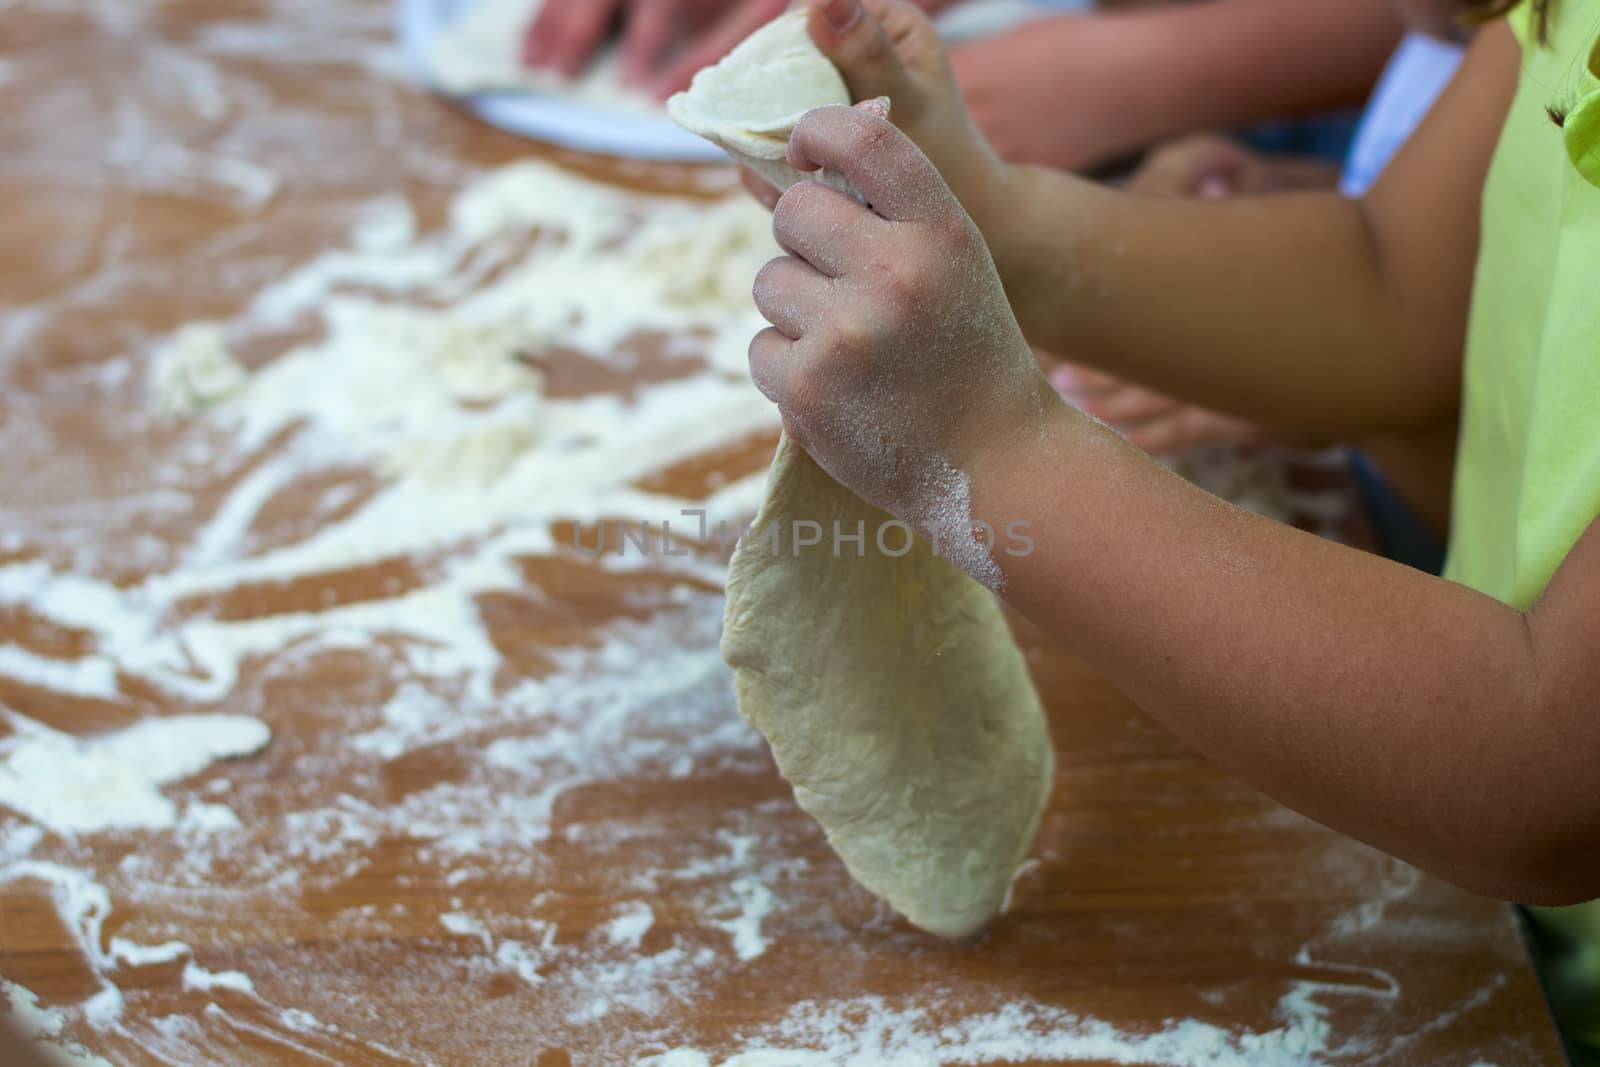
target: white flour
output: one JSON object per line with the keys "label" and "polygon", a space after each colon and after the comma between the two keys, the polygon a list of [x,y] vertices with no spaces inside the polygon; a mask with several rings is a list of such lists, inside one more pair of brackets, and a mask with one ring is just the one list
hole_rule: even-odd
{"label": "white flour", "polygon": [[1290,995],[1278,1006],[1286,1026],[1263,1034],[1237,1033],[1190,1019],[1153,1034],[1136,1035],[1038,1003],[1012,1002],[993,1011],[971,1015],[954,1024],[936,1025],[926,1008],[893,1005],[876,996],[828,1003],[804,1002],[794,1005],[785,1020],[775,1028],[774,1041],[722,1060],[688,1048],[642,1059],[638,1067],[930,1067],[936,1065],[1048,1060],[1060,1062],[1092,1061],[1125,1064],[1184,1064],[1196,1067],[1296,1067],[1321,1062],[1319,1055],[1328,1051],[1328,1028],[1316,1006]]}
{"label": "white flour", "polygon": [[[115,829],[172,828],[177,822],[177,806],[156,788],[189,776],[218,760],[251,755],[267,745],[271,733],[261,721],[248,717],[212,715],[145,719],[125,729],[83,740],[37,725],[17,715],[11,718],[19,734],[0,743],[0,803],[24,814],[60,834],[89,833]],[[215,812],[202,816],[216,823]]]}
{"label": "white flour", "polygon": [[249,372],[228,352],[222,327],[213,323],[193,323],[181,328],[171,342],[157,357],[151,373],[153,401],[158,410],[171,415],[191,415],[233,397],[246,383]]}
{"label": "white flour", "polygon": [[0,992],[9,1004],[5,1017],[11,1031],[30,1043],[35,1053],[52,1067],[114,1067],[109,1061],[93,1054],[75,1042],[57,1040],[64,1025],[64,1014],[58,1010],[41,1008],[33,993],[14,983],[0,979]]}
{"label": "white flour", "polygon": [[[195,462],[240,471],[174,566],[128,585],[62,571],[41,558],[0,564],[0,601],[88,637],[78,657],[8,651],[0,670],[61,693],[91,696],[136,717],[129,681],[193,706],[189,713],[79,740],[20,719],[0,747],[0,803],[23,816],[0,824],[0,882],[47,894],[96,984],[88,1000],[40,1008],[24,989],[6,987],[12,1013],[62,1049],[114,1040],[167,1064],[217,1063],[243,1034],[302,1062],[522,1062],[538,1047],[590,1048],[602,1063],[834,1065],[1091,1058],[1114,1062],[1222,1065],[1339,1062],[1320,984],[1287,982],[1277,1021],[1254,1032],[1185,1019],[1137,1035],[996,989],[929,990],[913,1004],[863,994],[800,1004],[738,1034],[740,1053],[690,1028],[690,1008],[754,974],[783,975],[801,938],[822,936],[864,970],[872,909],[839,869],[794,858],[816,832],[785,798],[732,801],[661,813],[598,802],[641,780],[763,782],[771,771],[759,741],[738,717],[718,650],[723,566],[706,556],[576,555],[552,528],[558,520],[627,519],[696,532],[682,508],[705,508],[710,523],[747,517],[761,493],[764,471],[682,500],[642,486],[663,467],[778,426],[744,371],[745,345],[762,324],[749,297],[750,278],[775,251],[764,212],[740,199],[707,204],[655,199],[591,184],[547,165],[527,162],[492,172],[459,193],[443,231],[428,234],[402,201],[384,198],[363,211],[349,246],[323,255],[268,286],[236,322],[178,333],[152,384],[169,419],[189,413],[223,444]],[[538,667],[511,669],[484,618],[490,604],[535,615],[562,606],[529,563],[638,573],[620,613],[537,647]],[[370,490],[330,489],[312,499],[319,523],[269,540],[261,530],[273,500],[311,475],[353,468],[379,472]],[[375,901],[336,911],[327,943],[270,943],[360,874],[370,876]],[[151,1019],[127,971],[166,966],[205,1009]],[[310,339],[244,378],[228,354],[265,332],[311,324]],[[574,891],[621,902],[596,929],[573,929],[558,870],[609,879]],[[666,366],[629,397],[557,387],[573,366],[624,378]],[[391,766],[425,749],[446,772],[402,795],[391,790]],[[396,567],[357,599],[340,600],[330,576],[388,561]],[[432,897],[378,869],[379,845],[440,880]],[[182,782],[217,760],[254,754],[281,722],[280,742],[191,788]],[[385,1009],[377,1010],[350,972],[385,973]],[[347,664],[313,692],[295,687],[316,665]],[[425,951],[395,935],[395,923],[432,932]],[[512,907],[494,889],[510,878],[529,889]],[[106,862],[96,844],[133,843]]]}
{"label": "white flour", "polygon": [[182,985],[185,991],[196,991],[207,992],[217,989],[228,989],[242,993],[255,993],[254,985],[248,976],[237,971],[212,972],[200,966],[191,960],[185,966],[182,977]]}
{"label": "white flour", "polygon": [[641,902],[636,902],[625,906],[624,911],[605,926],[606,934],[613,944],[630,949],[637,949],[645,936],[654,924],[654,914],[649,905]]}
{"label": "white flour", "polygon": [[729,934],[735,954],[741,960],[751,960],[765,953],[771,942],[761,934],[762,920],[773,911],[776,901],[771,892],[758,880],[747,876],[734,879],[729,888],[738,910],[734,918],[713,920],[714,924]]}

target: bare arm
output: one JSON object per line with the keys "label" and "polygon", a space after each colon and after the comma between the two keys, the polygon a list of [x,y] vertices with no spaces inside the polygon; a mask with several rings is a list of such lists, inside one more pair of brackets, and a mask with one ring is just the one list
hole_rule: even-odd
{"label": "bare arm", "polygon": [[1321,192],[1209,201],[1142,198],[1034,167],[1009,171],[1000,188],[964,199],[991,246],[1014,309],[1031,341],[1046,349],[1066,352],[1178,396],[1236,414],[1311,431],[1357,434],[1436,425],[1458,404],[1461,349],[1475,255],[1481,185],[1515,82],[1519,51],[1507,28],[1500,26],[1482,32],[1458,79],[1365,202]]}
{"label": "bare arm", "polygon": [[[1592,768],[1600,748],[1599,663],[1600,529],[1592,525],[1557,571],[1539,605],[1522,613],[1464,587],[1241,513],[1165,473],[1112,434],[1067,408],[1059,408],[973,459],[974,509],[994,524],[1028,521],[1037,546],[1027,558],[1004,558],[1008,599],[1062,638],[1173,731],[1221,766],[1308,815],[1477,891],[1537,903],[1574,903],[1600,894],[1600,799]],[[1483,35],[1460,81],[1364,206],[1311,197],[1161,214],[1163,205],[1110,196],[1094,227],[1093,257],[1055,317],[1148,380],[1244,409],[1284,411],[1332,426],[1408,425],[1454,406],[1483,171],[1515,80],[1517,51],[1500,27]]]}
{"label": "bare arm", "polygon": [[[751,342],[753,378],[778,404],[790,432],[833,477],[875,504],[926,529],[941,529],[953,483],[996,530],[1025,521],[1035,546],[1025,556],[996,551],[1007,597],[1217,764],[1310,816],[1476,891],[1538,903],[1574,903],[1600,894],[1600,796],[1593,769],[1600,746],[1600,610],[1600,529],[1590,528],[1566,557],[1537,606],[1524,613],[1466,588],[1244,513],[1165,472],[1110,431],[1058,401],[1038,372],[982,241],[926,158],[890,124],[856,110],[826,107],[805,116],[790,141],[789,163],[846,175],[871,208],[813,182],[795,185],[778,204],[773,227],[787,251],[757,278],[756,302],[774,326]],[[1398,184],[1379,197],[1369,218],[1381,268],[1369,268],[1367,287],[1443,284],[1424,251],[1442,190]],[[1312,265],[1274,291],[1306,316],[1309,335],[1359,310],[1362,295]],[[1502,39],[1476,59],[1474,78],[1509,77]],[[1242,314],[1252,301],[1203,276],[1209,263],[1190,263],[1191,285],[1214,288]],[[1125,328],[1139,334],[1163,309],[1142,305]],[[1483,134],[1456,143],[1468,173]],[[1238,271],[1256,272],[1249,244],[1237,244]],[[1120,294],[1077,292],[1072,299],[1118,301]],[[1222,321],[1204,327],[1245,336],[1250,332]],[[1479,110],[1479,122],[1493,127],[1497,113]]]}
{"label": "bare arm", "polygon": [[1572,903],[1600,894],[1600,793],[1594,786],[1594,762],[1600,751],[1600,661],[1593,655],[1600,633],[1600,531],[1591,526],[1556,574],[1540,604],[1526,615],[1463,587],[1241,512],[1171,476],[1105,429],[1063,408],[1046,430],[993,457],[973,474],[976,513],[993,522],[1029,521],[1036,548],[1027,558],[1003,558],[1009,600],[1064,641],[1182,739],[1224,768],[1305,814],[1476,891],[1536,903]]}
{"label": "bare arm", "polygon": [[1201,3],[1161,5],[1095,15],[1066,15],[1036,22],[1018,30],[958,48],[952,56],[958,80],[980,126],[1004,159],[1070,169],[1094,166],[1171,136],[1195,130],[1229,128],[1361,103],[1401,31],[1387,0],[1211,0]]}

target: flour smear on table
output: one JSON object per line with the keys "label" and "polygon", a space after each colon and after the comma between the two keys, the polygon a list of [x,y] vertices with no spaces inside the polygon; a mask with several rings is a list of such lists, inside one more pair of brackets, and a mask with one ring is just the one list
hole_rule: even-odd
{"label": "flour smear on table", "polygon": [[[1199,1066],[1358,1062],[1377,1038],[1332,1031],[1329,998],[1399,996],[1389,985],[1286,982],[1275,1020],[1255,1031],[1181,1018],[1137,1034],[997,987],[930,988],[913,1000],[853,994],[792,1004],[729,1044],[693,1031],[688,1007],[763,967],[783,975],[791,939],[824,937],[862,969],[880,964],[868,940],[914,957],[924,936],[896,925],[838,872],[794,857],[811,830],[784,796],[707,807],[692,834],[673,811],[593,815],[580,799],[643,780],[761,782],[769,769],[760,739],[740,721],[717,646],[725,569],[715,554],[580,556],[559,532],[558,522],[630,519],[685,531],[750,516],[762,493],[764,471],[679,500],[649,478],[672,463],[778,428],[774,412],[747,380],[745,346],[761,324],[749,298],[750,278],[774,250],[765,213],[740,199],[699,203],[621,192],[532,161],[489,172],[459,192],[443,224],[428,231],[397,198],[371,202],[346,243],[275,280],[229,323],[193,323],[134,360],[150,389],[149,419],[190,435],[190,454],[159,477],[178,492],[203,473],[228,472],[219,496],[174,562],[132,583],[99,576],[91,545],[68,568],[9,534],[0,540],[0,604],[81,638],[73,653],[8,649],[0,672],[30,687],[124,715],[130,723],[72,738],[9,711],[0,756],[0,883],[44,900],[80,948],[86,993],[55,1004],[7,982],[9,1016],[67,1062],[98,1064],[102,1047],[137,1048],[148,1063],[209,1064],[248,1037],[300,1062],[520,1062],[531,1047],[591,1048],[607,1064],[916,1064],[1088,1058]],[[541,647],[538,670],[512,671],[484,616],[548,606],[533,565],[632,573],[623,611],[569,644]],[[360,875],[382,886],[378,846],[438,880],[420,893],[404,874],[384,900],[337,909],[324,942],[275,937]],[[615,904],[595,930],[566,929],[551,878],[556,851],[608,880],[584,890]],[[643,366],[666,368],[627,396],[554,388],[574,359],[625,381]],[[396,794],[386,772],[419,753],[453,768],[440,780]],[[310,336],[265,365],[247,367],[250,343],[305,330]],[[303,526],[271,518],[273,501],[297,488],[310,511]],[[511,879],[529,888],[513,908],[493,888]],[[170,1009],[173,990],[206,1005],[190,1014]],[[384,973],[381,1009],[359,975]],[[91,778],[102,792],[89,807],[75,788]],[[173,713],[150,718],[148,694]],[[315,693],[295,686],[321,669]],[[619,873],[620,850],[640,860]],[[395,931],[434,931],[415,943]]]}

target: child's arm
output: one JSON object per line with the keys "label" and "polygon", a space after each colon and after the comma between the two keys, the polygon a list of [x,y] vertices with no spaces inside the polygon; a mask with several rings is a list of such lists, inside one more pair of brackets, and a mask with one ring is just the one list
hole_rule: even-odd
{"label": "child's arm", "polygon": [[958,47],[952,56],[958,83],[983,132],[1005,159],[1071,169],[1095,166],[1165,138],[1194,130],[1221,129],[1359,103],[1370,90],[1400,30],[1387,0],[1214,0],[1208,3],[1156,5],[1092,15],[1064,15],[1034,22],[1011,32]]}
{"label": "child's arm", "polygon": [[[1600,609],[1600,533],[1591,528],[1559,570],[1538,607],[1524,614],[1462,587],[1243,513],[1164,472],[1111,432],[1057,401],[1035,365],[980,236],[926,158],[891,125],[858,111],[830,107],[807,115],[790,140],[790,164],[844,173],[873,206],[870,210],[817,183],[798,184],[780,201],[773,227],[791,256],[773,262],[756,280],[757,303],[774,326],[751,342],[751,373],[782,410],[787,428],[823,467],[862,496],[925,529],[946,530],[969,513],[1001,531],[993,558],[1004,571],[1005,594],[1208,758],[1311,816],[1475,890],[1540,903],[1570,903],[1600,894],[1600,793],[1593,768],[1600,751]],[[1016,532],[1033,539],[1033,551],[1019,556]]]}
{"label": "child's arm", "polygon": [[1206,202],[1136,197],[1047,169],[1005,167],[982,142],[957,96],[932,29],[912,11],[890,3],[881,24],[869,19],[842,36],[814,16],[811,34],[845,74],[857,97],[890,95],[894,121],[927,153],[983,232],[1029,341],[1212,408],[1297,430],[1355,435],[1436,425],[1450,416],[1458,401],[1461,346],[1475,253],[1480,188],[1518,70],[1518,46],[1504,25],[1482,32],[1459,77],[1366,202],[1349,201],[1330,192]]}
{"label": "child's arm", "polygon": [[975,207],[1029,339],[1048,350],[1069,351],[1194,402],[1301,430],[1355,433],[1417,428],[1450,416],[1458,402],[1461,353],[1475,257],[1481,186],[1514,85],[1520,53],[1508,29],[1501,25],[1481,33],[1460,75],[1366,200],[1349,200],[1331,192],[1211,201],[1155,200],[1125,194],[1035,168],[1011,171],[994,208]]}
{"label": "child's arm", "polygon": [[[1600,894],[1600,797],[1594,764],[1600,756],[1600,531],[1592,526],[1558,570],[1539,605],[1525,614],[1455,584],[1242,512],[1169,475],[1100,426],[1065,408],[967,462],[976,514],[1003,532],[995,559],[1005,569],[1007,599],[1055,634],[1173,732],[1225,769],[1308,815],[1476,891],[1536,903],[1574,903]],[[1035,548],[1024,559],[1006,555],[1005,524],[1024,521]]]}

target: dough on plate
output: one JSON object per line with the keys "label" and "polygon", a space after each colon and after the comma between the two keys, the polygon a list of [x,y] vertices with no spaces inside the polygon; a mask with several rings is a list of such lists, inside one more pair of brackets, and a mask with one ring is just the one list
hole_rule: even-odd
{"label": "dough on plate", "polygon": [[[952,938],[973,932],[997,911],[1030,848],[1053,785],[1054,755],[1047,723],[1028,672],[994,595],[898,522],[842,487],[785,436],[779,443],[764,504],[730,564],[722,654],[734,671],[740,712],[768,739],[778,767],[856,880],[921,928]],[[798,548],[819,531],[822,543]],[[847,541],[860,528],[864,542]]]}

